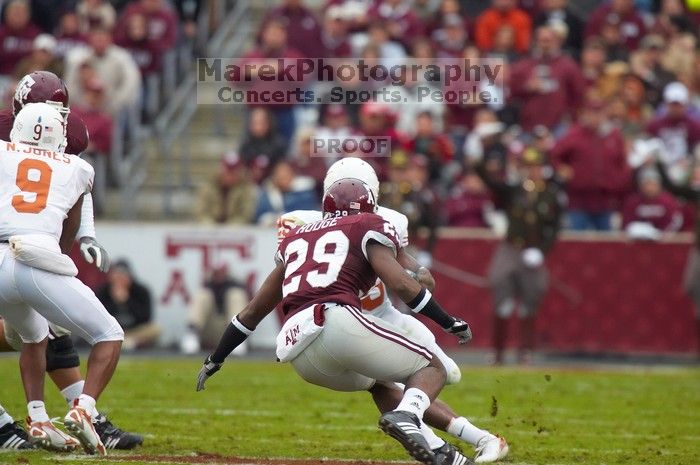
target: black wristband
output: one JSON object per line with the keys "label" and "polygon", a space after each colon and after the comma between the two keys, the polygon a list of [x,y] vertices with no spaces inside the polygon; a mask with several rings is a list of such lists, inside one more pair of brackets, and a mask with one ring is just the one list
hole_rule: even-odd
{"label": "black wristband", "polygon": [[407,304],[413,312],[422,314],[434,321],[444,329],[450,328],[454,323],[455,319],[444,311],[437,301],[433,298],[431,293],[427,289],[423,288],[416,297],[415,297],[409,302]]}
{"label": "black wristband", "polygon": [[235,316],[232,321],[227,327],[218,344],[217,349],[210,355],[210,360],[215,363],[223,363],[227,356],[237,347],[246,340],[252,331],[244,326]]}

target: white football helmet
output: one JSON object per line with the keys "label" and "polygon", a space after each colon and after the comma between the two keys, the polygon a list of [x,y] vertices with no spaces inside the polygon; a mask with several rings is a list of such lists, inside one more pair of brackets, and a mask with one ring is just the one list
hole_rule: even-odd
{"label": "white football helmet", "polygon": [[324,181],[324,193],[336,182],[342,179],[357,179],[367,184],[375,199],[379,199],[379,182],[375,171],[370,164],[363,160],[355,157],[347,157],[339,160],[328,168]]}
{"label": "white football helmet", "polygon": [[61,152],[65,149],[66,143],[66,127],[64,119],[60,112],[52,105],[45,103],[28,103],[16,115],[10,135],[11,142],[24,144],[44,149]]}

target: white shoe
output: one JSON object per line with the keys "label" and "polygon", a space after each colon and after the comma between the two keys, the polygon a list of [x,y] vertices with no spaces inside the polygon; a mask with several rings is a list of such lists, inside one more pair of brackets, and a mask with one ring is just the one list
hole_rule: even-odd
{"label": "white shoe", "polygon": [[80,447],[79,441],[73,437],[56,428],[51,421],[45,422],[34,421],[33,423],[30,418],[27,418],[28,432],[30,442],[36,446],[50,451],[69,452],[76,450]]}
{"label": "white shoe", "polygon": [[64,424],[67,430],[71,432],[80,442],[87,454],[93,454],[106,455],[106,449],[95,429],[90,415],[82,407],[75,405],[67,414],[64,419]]}
{"label": "white shoe", "polygon": [[193,331],[187,331],[183,336],[180,342],[180,349],[183,354],[191,355],[199,352],[201,347],[200,346],[200,342],[198,337]]}
{"label": "white shoe", "polygon": [[496,461],[506,457],[509,451],[509,447],[505,439],[499,436],[493,435],[488,435],[484,437],[477,443],[475,459],[475,463],[487,463]]}

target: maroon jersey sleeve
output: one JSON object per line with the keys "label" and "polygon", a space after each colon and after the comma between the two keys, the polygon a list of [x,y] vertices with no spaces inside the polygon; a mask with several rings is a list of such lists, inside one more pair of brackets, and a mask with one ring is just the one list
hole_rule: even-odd
{"label": "maroon jersey sleeve", "polygon": [[67,120],[67,127],[66,131],[67,139],[67,146],[65,152],[74,155],[79,155],[87,149],[89,138],[87,128],[81,118],[69,112]]}
{"label": "maroon jersey sleeve", "polygon": [[360,308],[360,296],[368,291],[376,282],[376,276],[366,257],[366,245],[374,241],[385,245],[395,251],[399,249],[399,239],[392,226],[376,214],[360,214],[322,220],[295,228],[280,244],[276,257],[277,262],[285,265],[285,278],[283,282],[283,292],[282,311],[287,317],[305,308],[318,304],[328,304],[332,303]]}

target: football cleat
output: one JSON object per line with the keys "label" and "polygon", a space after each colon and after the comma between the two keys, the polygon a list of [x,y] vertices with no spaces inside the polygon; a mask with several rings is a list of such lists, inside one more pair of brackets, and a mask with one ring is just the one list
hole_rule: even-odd
{"label": "football cleat", "polygon": [[392,437],[398,441],[414,459],[428,465],[437,465],[435,453],[430,448],[420,430],[420,421],[416,415],[412,413],[401,411],[390,411],[385,413],[380,417],[379,424],[380,429],[386,434]]}
{"label": "football cleat", "polygon": [[72,433],[80,442],[87,454],[92,454],[106,455],[106,449],[96,431],[91,418],[84,408],[78,406],[76,401],[76,404],[67,414],[64,419],[64,425],[68,431]]}
{"label": "football cleat", "polygon": [[445,442],[445,444],[439,448],[433,450],[436,458],[435,463],[437,465],[473,465],[474,463],[471,459],[463,455],[457,447],[449,443]]}
{"label": "football cleat", "polygon": [[30,441],[30,439],[26,431],[20,426],[18,422],[12,422],[0,427],[0,449],[11,450],[22,450],[37,449]]}
{"label": "football cleat", "polygon": [[505,439],[499,436],[493,435],[487,435],[479,440],[476,447],[475,463],[485,463],[494,462],[503,458],[506,457],[509,451],[509,447]]}
{"label": "football cleat", "polygon": [[75,438],[67,434],[55,427],[51,421],[45,422],[36,421],[32,422],[30,418],[26,419],[29,430],[28,435],[31,443],[40,448],[51,451],[66,452],[74,451],[80,447],[79,441]]}
{"label": "football cleat", "polygon": [[95,419],[93,423],[94,427],[102,442],[107,449],[114,449],[127,450],[132,449],[143,443],[143,438],[142,436],[124,431],[114,426],[110,420],[105,416],[100,414]]}

